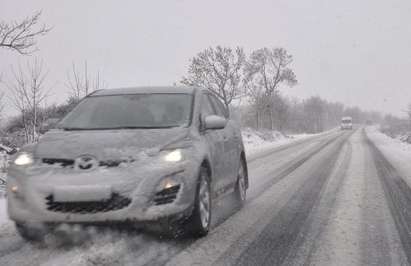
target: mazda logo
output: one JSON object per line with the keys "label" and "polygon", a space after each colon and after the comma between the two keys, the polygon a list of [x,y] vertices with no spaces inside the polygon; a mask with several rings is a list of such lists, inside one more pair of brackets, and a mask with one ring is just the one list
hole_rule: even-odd
{"label": "mazda logo", "polygon": [[81,170],[90,170],[96,168],[98,165],[98,161],[95,157],[88,155],[84,155],[79,157],[75,160],[75,168]]}

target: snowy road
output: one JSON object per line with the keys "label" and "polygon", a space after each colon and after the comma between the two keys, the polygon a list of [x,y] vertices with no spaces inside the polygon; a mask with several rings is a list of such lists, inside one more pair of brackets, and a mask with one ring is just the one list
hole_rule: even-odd
{"label": "snowy road", "polygon": [[383,145],[382,139],[372,132],[359,129],[353,131],[335,131],[301,140],[249,156],[250,186],[247,203],[241,211],[231,214],[232,199],[228,197],[215,204],[216,208],[213,231],[206,237],[196,241],[188,239],[178,240],[164,240],[144,233],[110,230],[95,234],[90,238],[75,244],[63,244],[51,237],[45,244],[27,244],[17,236],[11,223],[3,217],[4,201],[0,200],[0,248],[0,265],[211,265],[407,265],[411,260],[411,192],[410,185],[411,174],[409,165],[411,160],[392,155]]}

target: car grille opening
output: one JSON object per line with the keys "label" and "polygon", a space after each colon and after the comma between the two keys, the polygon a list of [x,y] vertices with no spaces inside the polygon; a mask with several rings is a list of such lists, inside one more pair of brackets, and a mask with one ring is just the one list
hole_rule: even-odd
{"label": "car grille opening", "polygon": [[177,197],[177,195],[180,189],[180,185],[175,185],[177,186],[172,186],[174,187],[164,189],[156,193],[154,197],[154,201],[155,205],[162,205],[172,203]]}
{"label": "car grille opening", "polygon": [[50,158],[43,158],[42,161],[44,164],[55,165],[59,165],[63,167],[73,167],[74,163],[74,160],[70,159],[66,159]]}
{"label": "car grille opening", "polygon": [[54,201],[53,195],[50,195],[45,198],[46,200],[47,209],[50,211],[65,213],[72,213],[85,214],[114,211],[122,209],[126,207],[131,204],[131,199],[127,197],[122,196],[117,193],[113,193],[110,199],[102,201],[96,201],[74,202],[58,202]]}
{"label": "car grille opening", "polygon": [[[51,158],[43,158],[42,161],[44,164],[53,165],[59,165],[62,167],[74,167],[75,160],[71,159]],[[131,163],[135,161],[136,160],[132,159],[130,160],[110,160],[100,161],[99,164],[100,167],[105,167],[109,168],[113,167],[117,167],[122,163]]]}

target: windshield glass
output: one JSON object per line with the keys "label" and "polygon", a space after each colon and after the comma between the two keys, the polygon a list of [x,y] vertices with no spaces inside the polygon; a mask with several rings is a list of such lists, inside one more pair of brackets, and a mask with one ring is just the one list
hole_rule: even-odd
{"label": "windshield glass", "polygon": [[110,129],[133,128],[164,128],[184,126],[188,126],[191,119],[192,94],[174,94],[164,93],[162,94],[141,94],[119,95],[97,96],[85,98],[82,102],[59,123],[58,128],[69,129]]}

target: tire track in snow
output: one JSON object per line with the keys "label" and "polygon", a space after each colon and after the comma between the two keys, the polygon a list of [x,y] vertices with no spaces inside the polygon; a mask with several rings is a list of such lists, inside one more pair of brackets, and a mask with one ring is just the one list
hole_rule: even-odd
{"label": "tire track in snow", "polygon": [[[341,149],[351,134],[343,136],[328,154],[330,155],[326,158],[321,167],[317,167],[313,172],[309,173],[310,179],[302,184],[298,190],[291,199],[272,219],[269,225],[261,232],[259,237],[253,241],[237,260],[235,265],[279,265],[283,263],[292,249],[298,248],[303,242],[297,243],[296,242],[302,229],[306,226],[306,221],[314,207],[318,203],[322,190],[333,170]],[[329,141],[326,146],[334,141]]]}
{"label": "tire track in snow", "polygon": [[272,177],[268,181],[261,183],[263,184],[258,184],[259,188],[258,192],[248,197],[247,202],[251,201],[260,195],[266,190],[280,181],[298,168],[311,158],[323,150],[332,143],[340,138],[341,134],[336,135],[338,136],[332,136],[331,138],[327,138],[323,141],[317,146],[302,154],[296,159],[292,161],[287,163],[279,169],[275,169],[265,174]]}
{"label": "tire track in snow", "polygon": [[352,147],[351,143],[347,142],[343,147],[336,163],[336,166],[331,174],[329,179],[325,185],[324,190],[319,197],[319,203],[314,207],[306,221],[306,225],[302,228],[300,233],[295,241],[296,245],[292,248],[284,261],[284,265],[309,265],[313,254],[317,251],[318,245],[318,241],[326,226],[329,222],[331,214],[335,207],[337,196],[346,177],[348,165],[351,159]]}
{"label": "tire track in snow", "polygon": [[408,264],[411,264],[411,189],[408,185],[382,153],[366,135],[366,140],[373,156],[377,170],[378,176],[382,185],[385,197],[399,235],[403,248],[403,250],[407,258]]}

